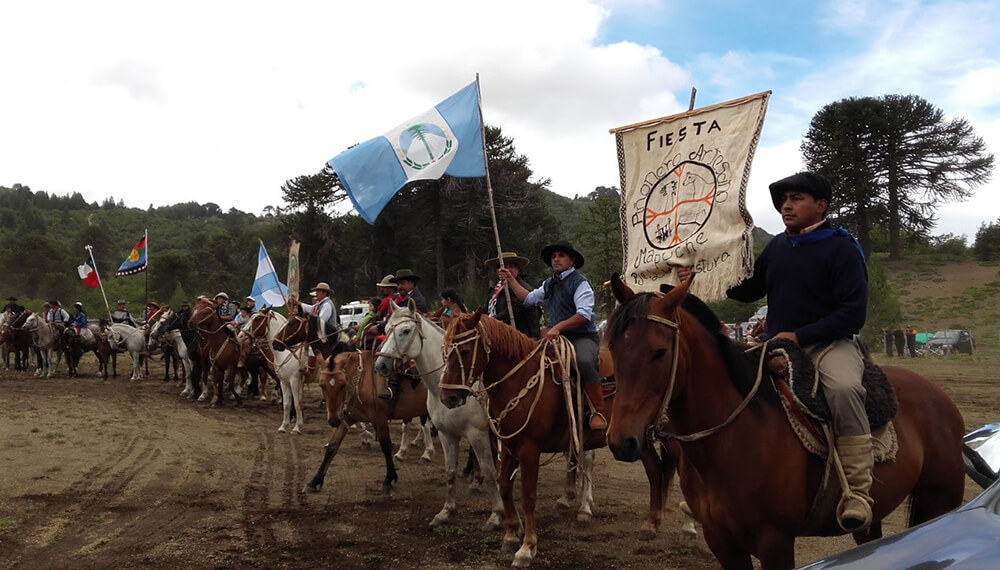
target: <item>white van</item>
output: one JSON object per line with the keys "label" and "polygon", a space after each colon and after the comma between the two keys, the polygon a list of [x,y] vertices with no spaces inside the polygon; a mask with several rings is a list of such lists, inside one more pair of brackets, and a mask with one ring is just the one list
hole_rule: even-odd
{"label": "white van", "polygon": [[368,310],[368,302],[359,301],[353,301],[340,307],[338,312],[340,320],[340,327],[346,328],[353,324],[359,324],[363,319]]}

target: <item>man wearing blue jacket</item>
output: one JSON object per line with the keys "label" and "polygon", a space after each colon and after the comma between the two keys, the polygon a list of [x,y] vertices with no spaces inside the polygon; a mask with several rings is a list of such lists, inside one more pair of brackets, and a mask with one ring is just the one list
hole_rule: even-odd
{"label": "man wearing blue jacket", "polygon": [[[832,415],[835,443],[850,489],[837,508],[838,521],[845,531],[854,532],[868,528],[872,519],[870,492],[873,462],[870,430],[865,409],[865,391],[861,382],[864,369],[863,357],[854,337],[865,324],[868,295],[868,278],[863,254],[856,240],[844,228],[834,227],[826,218],[832,196],[831,184],[824,176],[811,172],[800,172],[769,185],[773,204],[781,215],[786,231],[776,236],[757,257],[752,277],[727,291],[730,298],[746,302],[756,301],[766,295],[768,302],[766,333],[768,339],[788,339],[798,344],[815,362]],[[678,270],[678,276],[683,279],[691,272]]]}

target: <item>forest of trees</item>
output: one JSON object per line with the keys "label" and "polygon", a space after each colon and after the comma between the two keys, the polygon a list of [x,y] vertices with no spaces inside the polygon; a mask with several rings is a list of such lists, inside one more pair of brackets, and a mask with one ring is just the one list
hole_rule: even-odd
{"label": "forest of trees", "polygon": [[[79,300],[98,311],[103,304],[99,290],[90,290],[77,278],[76,267],[86,260],[85,244],[93,246],[95,261],[110,299],[125,298],[136,307],[148,299],[171,303],[225,290],[233,299],[249,294],[255,272],[259,239],[263,241],[280,275],[286,269],[289,240],[301,241],[302,284],[304,289],[319,281],[329,281],[339,304],[370,296],[383,275],[408,267],[422,277],[420,288],[433,305],[443,288],[456,288],[471,308],[480,305],[494,276],[488,274],[483,261],[497,254],[484,179],[445,179],[415,182],[397,193],[373,225],[340,206],[347,197],[332,170],[290,178],[280,189],[282,204],[266,206],[259,215],[192,202],[147,209],[131,208],[109,196],[100,203],[89,203],[78,193],[62,197],[33,191],[27,186],[0,187],[0,266],[3,297],[13,295],[32,308],[53,297],[69,303]],[[930,235],[936,206],[943,201],[964,199],[991,176],[993,157],[963,119],[944,120],[942,112],[917,96],[848,99],[827,105],[816,114],[801,146],[807,166],[828,175],[841,193],[833,205],[833,217],[857,235],[867,253],[888,252],[890,260],[909,252],[936,251],[988,260],[1000,260],[1000,221],[981,227],[971,248],[962,237]],[[524,274],[530,283],[539,283],[548,269],[536,256],[543,246],[554,241],[571,241],[587,258],[585,273],[598,286],[621,267],[620,193],[618,188],[595,187],[571,199],[552,193],[499,127],[486,126],[486,145],[501,243],[505,251],[515,251],[532,259]],[[871,322],[895,319],[899,309],[876,262],[869,267],[872,290]],[[114,271],[148,228],[150,272],[116,279]],[[760,305],[723,301],[712,305],[726,322],[745,320]],[[758,228],[755,234],[758,251],[768,236]],[[598,313],[606,317],[609,304],[601,304]]]}

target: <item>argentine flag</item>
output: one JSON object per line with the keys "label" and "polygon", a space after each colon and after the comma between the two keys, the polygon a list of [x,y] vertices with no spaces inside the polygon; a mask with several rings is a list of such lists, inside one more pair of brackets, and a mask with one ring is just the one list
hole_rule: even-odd
{"label": "argentine flag", "polygon": [[271,261],[262,242],[261,241],[258,257],[258,264],[255,280],[252,287],[251,296],[255,298],[257,308],[263,308],[267,306],[276,307],[284,306],[288,291],[287,286],[279,281]]}
{"label": "argentine flag", "polygon": [[330,160],[328,164],[336,173],[359,214],[371,224],[396,192],[409,182],[416,180],[438,179],[445,175],[468,178],[486,176],[481,129],[482,125],[479,104],[478,79],[441,103],[380,136],[367,141],[345,151]]}

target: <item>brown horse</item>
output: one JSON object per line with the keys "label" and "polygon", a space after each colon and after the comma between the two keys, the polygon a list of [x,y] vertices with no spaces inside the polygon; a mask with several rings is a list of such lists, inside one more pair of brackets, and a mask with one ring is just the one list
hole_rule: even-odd
{"label": "brown horse", "polygon": [[[718,320],[699,300],[700,310],[690,311],[684,302],[690,281],[663,294],[635,294],[615,274],[611,288],[622,305],[612,315],[605,335],[614,358],[618,391],[608,440],[616,460],[635,461],[656,439],[680,442],[679,470],[682,492],[703,528],[706,542],[723,567],[752,569],[751,555],[758,557],[764,569],[794,567],[794,540],[808,524],[811,506],[824,474],[825,461],[807,452],[787,421],[774,387],[765,381],[756,388],[754,375],[741,372],[739,349],[716,332]],[[961,445],[964,428],[961,414],[945,393],[927,379],[901,368],[883,368],[896,393],[900,410],[893,421],[899,446],[895,460],[874,466],[873,523],[868,530],[853,534],[858,544],[881,536],[881,521],[909,496],[909,524],[918,524],[958,507],[963,497],[964,475]],[[810,534],[822,537],[843,534],[832,515]]]}
{"label": "brown horse", "polygon": [[202,371],[210,370],[214,387],[210,406],[215,407],[223,404],[223,383],[228,385],[237,405],[242,405],[242,401],[236,390],[234,381],[239,357],[239,348],[234,334],[227,330],[228,325],[222,321],[213,305],[204,302],[197,305],[189,320],[189,327],[195,330],[199,337],[199,351],[202,362]]}
{"label": "brown horse", "polygon": [[[569,452],[578,440],[584,451],[606,446],[605,432],[581,429],[580,407],[573,402],[578,396],[572,398],[568,405],[565,393],[569,378],[562,372],[573,364],[562,364],[557,353],[560,344],[546,341],[540,344],[499,320],[484,316],[481,308],[474,313],[455,316],[450,324],[443,341],[446,353],[446,366],[442,381],[441,399],[449,408],[464,405],[476,382],[481,378],[484,388],[476,393],[477,398],[488,401],[490,420],[501,442],[501,466],[498,476],[499,489],[504,506],[504,532],[502,548],[506,551],[517,550],[513,563],[515,567],[529,566],[537,551],[535,512],[540,453]],[[518,539],[520,521],[513,501],[514,473],[519,467],[522,481],[522,506],[525,517],[523,542]],[[586,483],[577,517],[583,523],[592,517],[592,488],[588,477],[584,477]],[[593,453],[584,453],[581,458],[582,471],[589,474],[593,465]],[[658,462],[654,451],[649,452],[649,461]],[[569,420],[571,412],[577,421]]]}
{"label": "brown horse", "polygon": [[375,374],[374,353],[368,351],[360,352],[351,350],[337,353],[328,360],[321,354],[316,357],[319,370],[319,384],[325,400],[329,425],[334,429],[325,448],[324,457],[316,474],[302,491],[307,492],[318,492],[322,487],[326,472],[348,431],[350,425],[360,422],[372,422],[386,465],[386,473],[379,490],[387,494],[398,479],[392,453],[392,444],[389,429],[389,420],[396,419],[407,421],[427,415],[427,389],[422,382],[415,386],[409,381],[401,381],[401,392],[394,402],[377,397],[384,385],[380,377]]}

